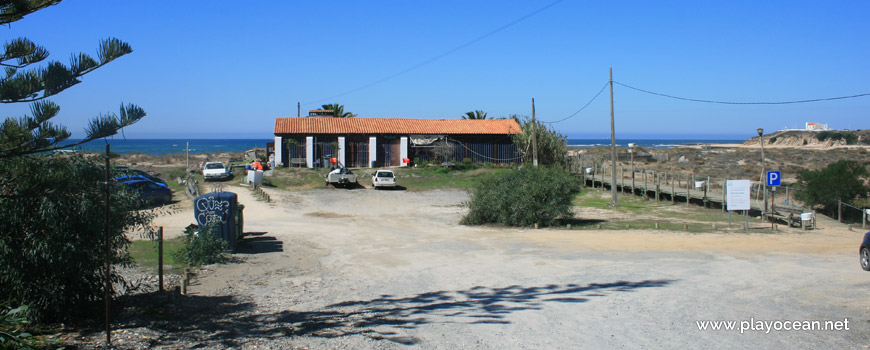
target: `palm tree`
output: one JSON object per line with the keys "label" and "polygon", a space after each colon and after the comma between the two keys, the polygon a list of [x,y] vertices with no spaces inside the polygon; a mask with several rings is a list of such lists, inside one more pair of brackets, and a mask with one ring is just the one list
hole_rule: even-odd
{"label": "palm tree", "polygon": [[344,112],[344,106],[339,104],[324,104],[321,109],[328,110],[333,110],[333,117],[346,118],[352,118],[358,115],[348,112]]}
{"label": "palm tree", "polygon": [[487,113],[483,111],[479,110],[474,110],[476,111],[470,111],[466,113],[462,117],[462,119],[487,119]]}

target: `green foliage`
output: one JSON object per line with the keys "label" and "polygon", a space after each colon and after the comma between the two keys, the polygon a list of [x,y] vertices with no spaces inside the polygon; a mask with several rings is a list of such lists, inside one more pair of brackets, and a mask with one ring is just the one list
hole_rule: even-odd
{"label": "green foliage", "polygon": [[339,104],[325,104],[320,107],[325,110],[333,110],[333,117],[344,118],[352,118],[358,115],[348,112],[344,112],[344,106]]}
{"label": "green foliage", "polygon": [[467,157],[463,159],[461,163],[463,164],[461,165],[467,166],[465,167],[472,165],[473,163],[471,159]]}
{"label": "green foliage", "polygon": [[466,114],[462,116],[462,119],[477,120],[487,119],[487,113],[481,110],[474,110],[476,111],[471,111],[464,113]]}
{"label": "green foliage", "polygon": [[173,254],[176,260],[185,262],[193,266],[198,266],[210,264],[222,263],[226,261],[223,251],[229,249],[228,243],[219,237],[216,233],[217,227],[213,225],[207,226],[197,233],[197,225],[190,225],[185,229],[184,246]]}
{"label": "green foliage", "polygon": [[[120,129],[135,123],[145,116],[144,110],[132,104],[122,104],[118,115],[112,113],[99,115],[91,120],[85,130],[86,135],[83,140],[63,146],[59,144],[71,136],[65,127],[51,123],[51,119],[58,115],[60,107],[51,101],[43,100],[80,83],[80,78],[114,60],[132,52],[130,45],[115,38],[109,38],[100,42],[96,59],[84,53],[73,54],[68,64],[50,60],[41,67],[30,67],[49,58],[49,51],[25,38],[15,38],[5,43],[0,63],[5,69],[5,75],[0,77],[0,103],[32,102],[30,115],[19,117],[6,117],[0,127],[0,158],[14,157],[71,147],[100,138],[115,135]],[[0,24],[8,24],[21,19],[26,15],[45,8],[61,1],[32,0],[0,1]]]}
{"label": "green foliage", "polygon": [[[540,165],[551,166],[568,167],[569,163],[567,141],[567,137],[561,134],[555,130],[536,120],[535,132],[537,145],[538,161]],[[530,118],[525,117],[521,117],[514,115],[513,117],[521,126],[522,132],[514,135],[513,140],[523,154],[523,162],[531,164],[533,160],[532,134],[533,124]]]}
{"label": "green foliage", "polygon": [[798,173],[798,178],[796,198],[803,201],[809,205],[821,205],[825,207],[826,211],[831,212],[837,208],[838,201],[850,202],[856,198],[865,198],[870,190],[864,183],[870,172],[861,164],[852,160],[841,160],[819,170],[805,170]]}
{"label": "green foliage", "polygon": [[37,336],[32,335],[26,327],[29,323],[26,317],[28,306],[24,305],[14,308],[10,308],[0,305],[0,349],[42,349],[50,345],[55,345],[60,342],[57,339],[49,341]]}
{"label": "green foliage", "polygon": [[482,181],[472,190],[470,203],[467,203],[470,212],[462,219],[461,224],[474,225],[492,223],[497,223],[512,226],[530,226],[536,223],[546,226],[554,225],[558,219],[572,218],[572,201],[575,195],[580,192],[580,182],[564,169],[552,167],[525,167],[519,170],[505,172],[498,176]]}
{"label": "green foliage", "polygon": [[[83,157],[23,156],[0,160],[0,176],[3,192],[0,198],[0,297],[0,301],[15,305],[25,304],[30,306],[28,313],[31,319],[39,321],[62,321],[78,316],[87,316],[102,299],[103,291],[106,234],[104,226],[106,205],[105,200],[104,169]],[[119,186],[110,191],[110,225],[108,235],[110,246],[110,260],[112,264],[126,264],[130,262],[126,250],[129,242],[124,231],[150,232],[147,226],[154,215],[152,211],[135,211],[139,197]],[[112,271],[111,280],[120,284],[121,278]]]}
{"label": "green foliage", "polygon": [[857,139],[856,135],[852,133],[845,133],[828,131],[817,132],[816,137],[818,140],[823,142],[829,139],[835,141],[841,140],[845,140],[848,145],[852,145],[856,143]]}
{"label": "green foliage", "polygon": [[[41,66],[35,66],[49,57],[48,50],[24,38],[17,38],[6,42],[0,60],[6,74],[0,77],[0,103],[32,102],[30,114],[22,117],[6,117],[0,125],[0,302],[12,305],[28,305],[27,318],[37,321],[60,321],[89,316],[102,299],[104,279],[106,275],[104,246],[108,243],[110,264],[128,264],[126,231],[135,230],[149,234],[148,225],[153,215],[150,211],[135,211],[138,196],[118,187],[111,191],[108,232],[103,228],[106,219],[104,169],[79,156],[49,156],[47,151],[76,146],[82,143],[116,134],[120,129],[135,123],[145,116],[144,110],[132,104],[121,104],[119,114],[103,114],[89,121],[83,140],[63,146],[59,143],[72,135],[63,126],[52,124],[51,119],[58,115],[61,107],[46,99],[80,83],[81,77],[133,51],[128,44],[114,38],[104,39],[99,46],[96,59],[83,53],[73,54],[68,64],[50,61]],[[29,14],[60,2],[49,0],[16,0],[0,2],[0,24],[10,24]],[[114,283],[124,282],[113,271],[108,277]]]}

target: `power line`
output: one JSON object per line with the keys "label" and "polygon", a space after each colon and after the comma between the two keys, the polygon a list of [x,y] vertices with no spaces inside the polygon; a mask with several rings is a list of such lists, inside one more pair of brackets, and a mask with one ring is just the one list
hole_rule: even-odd
{"label": "power line", "polygon": [[772,105],[793,104],[817,102],[838,100],[870,96],[870,93],[866,93],[853,95],[827,98],[822,98],[802,100],[788,101],[764,102],[745,102],[723,101],[698,99],[675,96],[646,90],[631,86],[615,81],[612,83],[631,89],[649,94],[675,99],[694,102],[722,104],[739,105]]}
{"label": "power line", "polygon": [[606,89],[609,83],[610,82],[606,82],[602,87],[596,95],[581,108],[569,116],[565,118],[555,121],[549,122],[545,122],[541,121],[541,123],[548,124],[552,124],[561,122],[569,119],[573,117],[586,108]]}
{"label": "power line", "polygon": [[534,11],[495,29],[442,53],[403,70],[354,89],[326,98],[305,103],[304,105],[321,102],[344,96],[373,86],[387,81],[424,66],[449,55],[478,42],[510,27],[539,13],[555,5],[564,0],[557,0]]}

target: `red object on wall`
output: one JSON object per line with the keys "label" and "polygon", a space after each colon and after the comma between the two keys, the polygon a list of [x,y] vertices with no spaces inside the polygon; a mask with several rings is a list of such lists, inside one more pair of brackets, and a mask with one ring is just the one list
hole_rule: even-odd
{"label": "red object on wall", "polygon": [[408,158],[404,158],[403,157],[402,162],[406,164],[410,163],[410,159]]}

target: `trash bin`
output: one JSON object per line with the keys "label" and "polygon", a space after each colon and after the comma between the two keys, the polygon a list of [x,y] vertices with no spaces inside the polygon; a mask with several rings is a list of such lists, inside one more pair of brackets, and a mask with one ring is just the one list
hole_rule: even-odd
{"label": "trash bin", "polygon": [[243,211],[245,207],[243,204],[237,204],[237,209],[235,222],[236,224],[236,232],[237,236],[236,236],[238,240],[242,239],[244,235],[243,226],[244,221],[243,216]]}
{"label": "trash bin", "polygon": [[237,201],[238,197],[236,193],[228,192],[215,192],[202,195],[194,199],[194,213],[196,221],[199,227],[203,228],[210,224],[217,225],[217,230],[216,234],[228,243],[230,247],[230,251],[234,252],[236,247],[236,241],[239,234],[236,231],[238,227],[236,222],[237,210]]}

